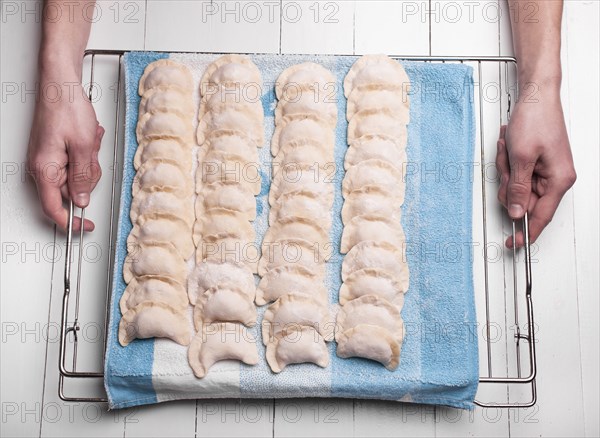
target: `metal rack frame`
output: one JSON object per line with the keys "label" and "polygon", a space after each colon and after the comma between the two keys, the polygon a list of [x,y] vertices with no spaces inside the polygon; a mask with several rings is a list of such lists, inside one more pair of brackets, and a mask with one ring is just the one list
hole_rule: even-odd
{"label": "metal rack frame", "polygon": [[[480,385],[526,385],[530,387],[531,398],[525,402],[501,403],[474,401],[478,406],[501,408],[524,408],[534,406],[537,400],[536,381],[537,368],[535,346],[534,318],[532,296],[531,253],[527,214],[521,222],[524,238],[524,266],[525,278],[524,293],[519,291],[517,272],[517,249],[512,249],[514,323],[516,328],[514,340],[517,375],[497,376],[492,373],[492,354],[490,330],[490,300],[488,272],[486,191],[484,172],[484,166],[481,166],[482,176],[482,186],[485,298],[487,374],[479,378]],[[64,275],[64,291],[62,305],[59,352],[59,382],[58,393],[61,400],[73,402],[107,402],[107,397],[89,397],[69,396],[65,394],[65,380],[70,379],[100,379],[104,377],[104,372],[77,371],[78,334],[80,330],[79,315],[84,234],[82,226],[79,232],[79,249],[74,291],[72,287],[73,225],[75,207],[71,201],[69,209],[69,217],[66,242],[66,255]],[[113,178],[112,182],[109,233],[109,267],[106,279],[106,285],[103,362],[105,358],[110,309],[110,303],[112,279],[112,267],[114,262],[115,200],[118,182],[118,167],[119,123],[123,115],[122,70],[122,58],[126,51],[114,50],[86,50],[84,58],[91,57],[89,96],[91,100],[93,90],[95,61],[97,56],[104,56],[118,58],[118,88],[115,113],[115,130],[113,138]],[[506,119],[510,118],[512,96],[508,82],[508,69],[511,64],[516,65],[516,59],[512,57],[449,57],[427,56],[391,56],[396,59],[402,60],[428,62],[477,63],[479,95],[479,112],[477,116],[479,123],[481,163],[485,163],[482,82],[482,63],[496,63],[505,68],[505,78],[504,91],[500,80],[500,95],[506,92],[507,102]],[[525,376],[522,371],[521,362],[521,342],[527,342],[529,368]],[[527,319],[525,332],[521,333],[519,317],[519,300],[525,301]],[[72,365],[68,367],[67,352],[67,344],[72,337]],[[72,291],[75,295],[74,316],[73,322],[69,322]],[[512,236],[517,235],[517,223],[512,221]],[[82,224],[85,216],[85,209],[81,209]]]}

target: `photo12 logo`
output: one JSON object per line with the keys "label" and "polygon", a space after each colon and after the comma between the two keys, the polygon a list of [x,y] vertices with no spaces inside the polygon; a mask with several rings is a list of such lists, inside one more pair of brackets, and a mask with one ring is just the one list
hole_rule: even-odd
{"label": "photo12 logo", "polygon": [[144,14],[141,7],[142,2],[136,1],[102,1],[92,2],[80,0],[62,1],[36,1],[24,0],[22,1],[0,1],[0,11],[1,17],[0,21],[4,24],[15,22],[26,23],[30,22],[41,23],[43,18],[46,22],[54,23],[65,21],[71,23],[82,20],[93,23],[103,20],[116,23],[139,24]]}
{"label": "photo12 logo", "polygon": [[317,23],[339,23],[338,14],[340,10],[340,2],[304,1],[288,1],[284,2],[276,1],[249,2],[241,1],[213,1],[211,2],[203,2],[201,18],[202,23],[214,22],[227,23],[251,23],[249,24],[282,22],[289,23],[296,23],[303,21]]}

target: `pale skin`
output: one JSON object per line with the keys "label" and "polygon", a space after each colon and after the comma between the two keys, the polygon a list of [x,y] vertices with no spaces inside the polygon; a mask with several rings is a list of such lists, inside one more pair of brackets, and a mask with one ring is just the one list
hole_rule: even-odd
{"label": "pale skin", "polygon": [[[514,109],[509,124],[501,128],[496,162],[500,177],[499,200],[513,219],[521,219],[527,210],[529,214],[530,238],[533,243],[550,222],[564,195],[575,182],[576,177],[560,99],[560,86],[562,75],[560,60],[560,38],[563,0],[509,0],[514,47],[518,63],[518,75],[521,96]],[[74,88],[72,84],[80,81],[83,56],[91,28],[91,20],[86,20],[84,11],[89,11],[95,0],[53,1],[47,0],[44,4],[59,8],[71,19],[56,20],[44,15],[42,41],[39,54],[40,90],[51,89],[45,85],[51,84],[62,90],[63,99],[48,98],[40,93],[34,116],[29,143],[27,163],[36,182],[43,212],[62,229],[67,227],[68,213],[63,204],[63,199],[71,199],[79,207],[86,207],[90,200],[90,195],[101,175],[97,158],[104,130],[98,123],[94,109],[80,85]],[[533,6],[537,10],[532,20],[525,20],[514,11],[530,11]],[[93,231],[94,223],[86,219],[85,231]],[[516,235],[516,246],[523,246],[523,234]],[[77,218],[73,227],[78,230],[81,222]],[[510,237],[506,242],[508,248],[514,245]]]}
{"label": "pale skin", "polygon": [[[39,92],[29,142],[27,158],[28,169],[35,179],[42,208],[45,214],[61,228],[66,229],[69,214],[63,204],[63,199],[71,199],[79,207],[86,207],[90,200],[90,195],[101,175],[97,157],[104,131],[98,121],[93,107],[80,85],[74,88],[73,83],[80,84],[83,54],[90,34],[91,22],[85,19],[83,12],[94,0],[76,2],[64,1],[47,1],[45,11],[42,29],[42,40],[38,59],[40,90],[59,90],[61,99]],[[93,221],[85,220],[85,231],[91,231],[94,227]],[[49,15],[58,9],[63,19],[56,19]],[[74,223],[75,229],[79,229],[80,223],[78,218]]]}
{"label": "pale skin", "polygon": [[[535,21],[525,20],[518,15],[511,20],[514,47],[518,65],[518,77],[520,89],[520,97],[512,114],[509,124],[501,129],[496,162],[500,176],[499,201],[506,207],[511,218],[519,219],[528,211],[531,242],[535,241],[552,219],[564,195],[575,182],[576,176],[560,98],[560,88],[562,73],[560,60],[562,0],[542,0],[534,2],[527,0],[509,0],[511,11],[524,11],[531,3],[536,5]],[[523,245],[523,236],[520,232],[516,237],[517,248]],[[509,238],[506,243],[509,248],[513,246],[513,239]]]}

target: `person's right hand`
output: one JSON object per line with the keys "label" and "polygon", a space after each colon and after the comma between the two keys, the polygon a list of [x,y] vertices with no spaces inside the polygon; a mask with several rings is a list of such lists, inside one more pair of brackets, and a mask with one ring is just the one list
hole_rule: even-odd
{"label": "person's right hand", "polygon": [[[101,175],[101,171],[98,161],[98,153],[104,132],[97,119],[93,106],[86,96],[78,79],[65,77],[43,78],[40,82],[40,87],[29,142],[27,157],[27,170],[35,179],[42,208],[46,216],[56,223],[61,229],[66,229],[68,221],[68,212],[62,201],[72,199],[76,206],[83,208],[89,204],[91,192],[96,185]],[[84,229],[91,232],[94,228],[94,223],[86,219]],[[81,220],[76,218],[73,225],[75,230],[79,230]]]}

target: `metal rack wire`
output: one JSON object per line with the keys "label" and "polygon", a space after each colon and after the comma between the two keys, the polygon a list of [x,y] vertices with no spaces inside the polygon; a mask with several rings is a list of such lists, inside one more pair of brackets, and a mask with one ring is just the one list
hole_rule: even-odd
{"label": "metal rack wire", "polygon": [[[531,271],[532,263],[527,214],[519,225],[513,221],[510,225],[514,237],[521,226],[524,237],[524,279],[519,278],[518,251],[513,248],[508,265],[512,272],[512,287],[503,284],[505,325],[512,321],[515,332],[512,344],[506,334],[506,372],[501,375],[493,370],[494,352],[491,330],[492,325],[490,317],[493,310],[491,299],[488,248],[488,220],[485,166],[486,161],[484,120],[486,116],[483,93],[483,66],[497,66],[500,114],[500,123],[506,123],[510,117],[512,100],[516,100],[516,88],[509,78],[517,60],[511,57],[478,57],[392,56],[396,59],[425,62],[454,63],[467,63],[474,67],[476,81],[475,88],[479,110],[476,116],[479,134],[482,208],[481,222],[483,242],[483,275],[484,279],[483,300],[485,319],[484,333],[480,349],[486,366],[480,377],[480,391],[487,386],[501,387],[507,401],[485,402],[476,399],[476,404],[482,407],[511,408],[532,407],[537,402],[536,381],[537,367],[535,349],[535,335]],[[73,228],[75,208],[71,202],[68,221],[59,350],[59,396],[62,400],[77,402],[105,402],[107,396],[70,396],[65,393],[65,382],[72,380],[100,380],[105,375],[100,371],[82,371],[77,369],[79,347],[81,283],[82,277],[84,238],[83,226],[78,234],[79,244],[74,290],[72,270],[75,234]],[[89,92],[90,100],[93,92],[96,57],[109,57],[118,63],[113,144],[113,175],[111,191],[108,241],[109,255],[109,268],[106,275],[103,344],[103,363],[105,353],[109,319],[113,264],[114,260],[114,239],[116,224],[116,197],[119,192],[120,173],[119,156],[122,138],[120,131],[124,114],[124,99],[122,61],[125,51],[107,50],[87,50],[84,59],[90,60]],[[509,402],[507,394],[513,387],[527,388],[529,397],[525,401]],[[522,353],[527,355],[527,367],[523,368]],[[81,221],[85,216],[85,210],[81,209]],[[520,327],[524,311],[525,325]],[[72,305],[72,292],[76,296]],[[514,361],[510,367],[508,361]]]}

